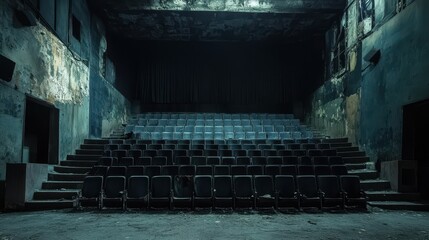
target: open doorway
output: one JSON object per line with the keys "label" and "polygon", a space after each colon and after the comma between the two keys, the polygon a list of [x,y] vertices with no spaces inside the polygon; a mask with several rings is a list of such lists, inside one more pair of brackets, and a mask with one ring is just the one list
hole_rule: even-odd
{"label": "open doorway", "polygon": [[418,188],[424,199],[429,199],[429,143],[428,139],[429,133],[429,100],[424,101],[404,106],[403,113],[404,113],[403,132],[403,147],[402,156],[404,160],[417,160],[418,164]]}
{"label": "open doorway", "polygon": [[59,136],[59,110],[49,103],[27,96],[26,101],[26,105],[24,129],[24,139],[23,162],[49,164],[58,164],[58,156],[59,148],[58,150]]}

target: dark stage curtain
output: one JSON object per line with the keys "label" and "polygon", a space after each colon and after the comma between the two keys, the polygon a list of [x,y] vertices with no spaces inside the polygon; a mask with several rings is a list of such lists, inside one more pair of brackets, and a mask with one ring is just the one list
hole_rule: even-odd
{"label": "dark stage curtain", "polygon": [[247,111],[258,112],[272,108],[273,112],[285,112],[294,100],[301,97],[307,83],[307,79],[314,74],[310,71],[306,70],[308,62],[314,62],[312,58],[295,47],[231,43],[159,43],[155,44],[147,44],[142,48],[139,72],[140,78],[138,83],[140,101],[143,108],[148,108],[152,111],[163,108],[159,110],[183,111],[206,107],[199,110],[228,112],[233,105],[238,109],[247,106]]}

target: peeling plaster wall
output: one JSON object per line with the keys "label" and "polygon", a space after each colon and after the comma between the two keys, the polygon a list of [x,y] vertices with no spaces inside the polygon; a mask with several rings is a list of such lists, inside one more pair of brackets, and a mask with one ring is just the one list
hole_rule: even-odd
{"label": "peeling plaster wall", "polygon": [[[429,61],[429,32],[425,30],[429,21],[429,16],[425,13],[429,12],[429,2],[421,0],[408,1],[408,5],[403,11],[396,15],[392,15],[393,3],[389,1],[375,0],[375,29],[361,40],[355,39],[360,34],[348,33],[347,41],[350,48],[348,54],[348,69],[341,79],[332,79],[325,82],[323,86],[316,90],[308,102],[306,122],[320,130],[325,134],[334,137],[345,136],[365,150],[373,162],[379,166],[379,162],[402,159],[402,133],[403,117],[402,106],[429,98]],[[369,66],[363,58],[372,49],[381,49],[381,61],[375,66]],[[349,18],[349,24],[357,24],[352,14]],[[360,31],[354,27],[350,27],[348,31]]]}
{"label": "peeling plaster wall", "polygon": [[[84,0],[73,0],[70,11],[81,21],[81,37],[80,41],[68,35],[69,31],[57,31],[60,39],[38,22],[36,26],[28,27],[16,27],[13,23],[13,10],[10,4],[15,4],[15,1],[0,1],[0,53],[16,63],[14,74],[10,82],[0,80],[0,133],[0,181],[5,179],[5,163],[17,163],[22,162],[23,136],[26,94],[50,103],[59,109],[59,159],[64,160],[68,154],[72,154],[88,136],[107,136],[115,128],[126,119],[130,105],[124,95],[120,92],[100,74],[99,51],[100,40],[105,34],[103,24],[98,22],[101,27],[93,29],[90,23],[97,21],[96,17],[91,17],[89,10]],[[115,62],[111,62],[107,67],[108,78],[116,84]],[[69,5],[62,2],[55,11],[68,14]],[[61,26],[68,28],[68,15],[58,15]],[[69,49],[62,43],[69,38]],[[98,129],[99,131],[92,135],[91,129]]]}
{"label": "peeling plaster wall", "polygon": [[[109,52],[113,46],[109,45],[110,41],[106,41],[105,36],[105,30],[103,24],[98,18],[94,17],[91,26],[91,36],[92,42],[90,68],[90,94],[91,98],[90,105],[90,137],[108,137],[112,131],[123,123],[127,121],[127,117],[130,113],[131,105],[130,101],[117,88],[127,85],[132,86],[133,77],[123,78],[118,75],[127,75],[121,71],[117,72],[116,67],[120,64],[127,66],[131,66],[128,62],[129,55],[115,60],[117,64],[112,61]],[[124,72],[132,72],[131,68],[126,68]],[[106,53],[109,58],[103,58]],[[104,75],[102,70],[101,70],[104,66]]]}
{"label": "peeling plaster wall", "polygon": [[0,1],[0,20],[1,38],[0,53],[16,62],[16,66],[12,81],[8,82],[1,81],[0,95],[1,101],[0,107],[1,117],[0,132],[8,134],[1,134],[0,139],[2,143],[0,151],[0,180],[5,178],[5,163],[10,162],[21,162],[22,142],[25,102],[25,94],[54,104],[60,111],[60,159],[64,159],[67,154],[72,152],[88,135],[89,124],[88,120],[89,110],[89,68],[83,63],[75,59],[70,51],[49,31],[38,22],[37,26],[16,28],[12,24],[13,12],[6,1]]}
{"label": "peeling plaster wall", "polygon": [[373,48],[381,50],[381,59],[377,66],[366,69],[362,76],[361,123],[361,136],[360,143],[374,161],[378,162],[402,159],[402,146],[403,106],[409,104],[424,100],[429,98],[429,33],[426,28],[429,21],[429,1],[417,0],[381,27],[370,36],[363,40],[362,47],[364,55]]}

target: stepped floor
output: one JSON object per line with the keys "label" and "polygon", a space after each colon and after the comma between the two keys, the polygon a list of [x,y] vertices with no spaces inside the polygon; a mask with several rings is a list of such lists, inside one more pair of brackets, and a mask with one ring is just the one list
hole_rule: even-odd
{"label": "stepped floor", "polygon": [[395,211],[384,211],[372,208],[371,212],[365,212],[342,214],[326,213],[300,214],[286,214],[271,212],[264,213],[244,212],[222,212],[211,214],[204,213],[180,212],[169,213],[157,212],[135,214],[131,212],[125,213],[120,211],[96,212],[75,212],[70,210],[12,213],[0,214],[0,239],[72,239],[212,239],[408,239],[429,239],[429,212]]}

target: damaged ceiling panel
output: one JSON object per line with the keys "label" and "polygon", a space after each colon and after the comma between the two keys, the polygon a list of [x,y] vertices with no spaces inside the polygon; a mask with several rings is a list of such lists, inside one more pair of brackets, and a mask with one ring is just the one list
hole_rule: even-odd
{"label": "damaged ceiling panel", "polygon": [[121,1],[107,0],[89,0],[92,6],[105,20],[110,31],[125,37],[138,40],[187,41],[285,41],[296,40],[322,34],[330,26],[332,22],[344,9],[345,0],[204,0],[125,0]]}

